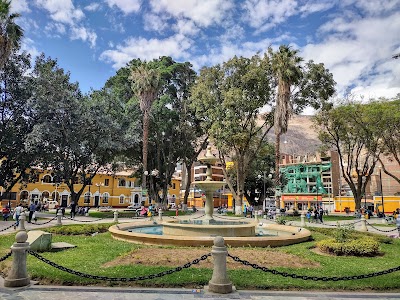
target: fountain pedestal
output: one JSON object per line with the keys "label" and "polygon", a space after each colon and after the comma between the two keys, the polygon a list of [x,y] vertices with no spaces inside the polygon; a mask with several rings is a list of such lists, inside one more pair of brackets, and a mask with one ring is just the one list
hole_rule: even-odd
{"label": "fountain pedestal", "polygon": [[195,185],[197,186],[205,192],[206,199],[205,206],[205,216],[203,220],[205,224],[209,224],[211,220],[213,220],[214,205],[213,202],[213,193],[217,190],[224,186],[225,182],[223,181],[214,181],[212,178],[212,166],[219,160],[211,153],[211,149],[210,145],[207,149],[205,156],[199,158],[198,160],[202,163],[206,164],[207,168],[206,173],[206,180],[202,181],[194,181]]}

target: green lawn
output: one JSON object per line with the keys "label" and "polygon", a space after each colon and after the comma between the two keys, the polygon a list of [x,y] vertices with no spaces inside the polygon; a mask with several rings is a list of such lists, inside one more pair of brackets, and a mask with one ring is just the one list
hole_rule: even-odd
{"label": "green lawn", "polygon": [[[112,239],[108,232],[90,236],[77,236],[53,235],[53,242],[64,241],[78,246],[66,251],[41,254],[46,258],[68,268],[91,274],[112,277],[133,277],[156,273],[172,268],[168,267],[145,266],[140,264],[111,267],[103,267],[102,265],[141,247],[153,247],[133,244]],[[288,268],[278,267],[277,270],[300,275],[323,277],[361,275],[400,266],[400,239],[391,239],[380,237],[382,255],[377,257],[335,257],[317,254],[311,250],[317,241],[326,238],[334,229],[313,229],[313,240],[300,244],[264,250],[271,251],[286,252],[297,256],[300,261],[305,259],[320,263],[319,267]],[[229,271],[230,258],[228,258],[228,266],[229,278],[238,289],[301,289],[336,290],[400,290],[400,271],[385,275],[366,279],[345,281],[317,281],[286,278],[250,268]],[[212,270],[204,268],[191,268],[159,278],[131,283],[115,283],[82,278],[56,269],[40,261],[34,257],[28,254],[28,271],[32,279],[47,284],[80,285],[94,284],[107,286],[128,284],[132,286],[175,287],[184,287],[197,288],[206,285],[211,278]],[[14,241],[15,234],[1,236],[0,243],[0,257],[9,252],[10,247]],[[5,262],[0,262],[0,270],[5,270],[10,266],[12,259],[8,258]],[[211,248],[202,248],[205,254],[210,252]],[[257,256],[250,261],[257,264]],[[175,248],[177,257],[179,255],[179,248]],[[188,262],[182,261],[182,265]]]}

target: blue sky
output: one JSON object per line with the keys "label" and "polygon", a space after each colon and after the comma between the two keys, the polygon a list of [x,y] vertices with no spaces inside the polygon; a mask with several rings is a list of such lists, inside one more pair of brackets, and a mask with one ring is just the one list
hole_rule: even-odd
{"label": "blue sky", "polygon": [[177,61],[190,61],[196,70],[223,62],[234,56],[250,56],[258,52],[263,52],[270,46],[275,48],[282,44],[288,44],[297,49],[306,60],[312,59],[316,62],[323,62],[333,74],[338,86],[338,98],[350,93],[353,97],[367,99],[379,97],[393,97],[400,92],[400,60],[390,58],[400,52],[400,0],[240,0],[58,0],[12,0],[12,10],[21,14],[18,22],[25,30],[23,48],[35,56],[41,52],[58,60],[60,66],[69,71],[73,81],[78,81],[83,92],[102,87],[107,79],[133,58],[148,60],[164,55],[170,56]]}

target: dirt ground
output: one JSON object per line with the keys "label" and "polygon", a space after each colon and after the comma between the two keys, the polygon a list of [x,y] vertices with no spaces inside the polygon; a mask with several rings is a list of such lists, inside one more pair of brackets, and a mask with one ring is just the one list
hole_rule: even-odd
{"label": "dirt ground", "polygon": [[[138,264],[156,266],[169,266],[174,267],[181,266],[208,253],[207,249],[190,248],[178,249],[154,248],[144,248],[133,251],[124,257],[120,257],[103,265],[105,267],[110,267],[118,265],[123,265]],[[319,267],[318,263],[300,258],[294,255],[280,252],[269,249],[251,249],[233,248],[228,250],[231,255],[258,265],[270,268],[275,267],[290,267],[294,268],[309,267]],[[229,256],[227,259],[229,265],[229,269],[234,269],[251,268],[232,260]],[[212,257],[208,257],[206,261],[201,261],[198,265],[193,267],[209,268],[213,268]]]}

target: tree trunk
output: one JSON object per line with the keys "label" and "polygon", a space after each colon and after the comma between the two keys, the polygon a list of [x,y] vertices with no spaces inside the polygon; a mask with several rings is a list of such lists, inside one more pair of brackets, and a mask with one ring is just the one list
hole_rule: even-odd
{"label": "tree trunk", "polygon": [[280,154],[280,139],[281,133],[277,133],[279,134],[276,134],[275,151],[275,175],[274,181],[275,185],[276,207],[278,209],[280,209],[280,198],[277,194],[276,192],[276,188],[280,186],[280,174],[279,169],[281,152]]}
{"label": "tree trunk", "polygon": [[148,144],[149,124],[149,113],[148,111],[144,111],[143,116],[143,151],[142,156],[143,154],[143,162],[142,160],[143,166],[142,185],[142,189],[146,189],[146,182],[147,180],[145,172],[147,171],[148,173],[147,166],[148,148]]}
{"label": "tree trunk", "polygon": [[187,178],[186,182],[185,191],[183,202],[183,205],[184,203],[187,207],[188,198],[190,190],[191,182],[191,165],[190,167],[187,163],[186,165]]}

